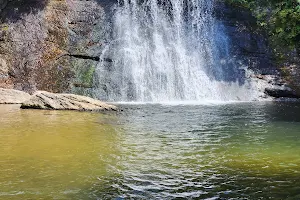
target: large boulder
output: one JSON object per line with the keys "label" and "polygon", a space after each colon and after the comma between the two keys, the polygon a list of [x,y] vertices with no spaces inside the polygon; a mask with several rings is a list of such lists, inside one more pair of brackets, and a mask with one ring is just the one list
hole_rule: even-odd
{"label": "large boulder", "polygon": [[105,110],[115,111],[117,110],[117,106],[109,105],[103,102],[94,99],[89,97],[72,94],[63,94],[53,93],[42,91],[38,91],[27,101],[23,103],[22,102],[21,108],[26,109],[39,109],[62,110],[68,110],[91,111],[107,111]]}
{"label": "large boulder", "polygon": [[6,89],[0,88],[0,104],[20,104],[29,99],[30,99],[31,95],[27,93],[21,91],[10,89]]}

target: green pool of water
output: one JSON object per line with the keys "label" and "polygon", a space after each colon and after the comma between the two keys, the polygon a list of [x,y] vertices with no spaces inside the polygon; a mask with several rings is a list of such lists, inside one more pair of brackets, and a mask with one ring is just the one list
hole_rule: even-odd
{"label": "green pool of water", "polygon": [[121,105],[123,112],[109,114],[63,111],[20,110],[17,105],[0,105],[0,199],[192,199],[300,199],[300,105],[296,103],[277,103],[249,103],[214,105],[157,105],[153,104],[137,105]]}

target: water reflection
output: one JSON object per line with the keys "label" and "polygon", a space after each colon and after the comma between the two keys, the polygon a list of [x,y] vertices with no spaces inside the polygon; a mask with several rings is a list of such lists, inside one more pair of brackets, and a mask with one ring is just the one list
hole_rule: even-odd
{"label": "water reflection", "polygon": [[[288,112],[296,118],[297,106],[292,106],[293,110],[285,110],[289,105],[283,105],[276,103],[263,103],[249,104],[243,103],[214,106],[167,106],[155,105],[129,106],[129,110],[121,120],[123,122],[126,136],[122,144],[124,181],[119,187],[125,189],[122,196],[133,198],[222,198],[280,198],[289,196],[295,199],[300,185],[295,183],[299,182],[300,173],[299,169],[300,158],[298,153],[300,149],[298,137],[300,128],[299,124],[291,125],[289,120],[281,112]],[[288,121],[288,123],[282,123],[282,121]]]}
{"label": "water reflection", "polygon": [[93,184],[98,184],[101,177],[110,177],[117,176],[118,171],[114,171],[112,166],[116,166],[117,157],[111,155],[118,155],[118,140],[119,135],[115,133],[115,128],[108,123],[100,124],[99,121],[103,121],[114,120],[114,116],[106,116],[96,113],[68,112],[52,111],[20,110],[13,106],[1,106],[0,124],[1,122],[0,133],[1,138],[0,145],[0,160],[1,164],[0,175],[0,199],[30,199],[47,198],[62,199],[70,197],[76,198],[82,195],[89,197],[91,192],[85,188],[93,188]]}
{"label": "water reflection", "polygon": [[23,111],[0,106],[1,139],[0,144],[0,199],[37,198],[78,199],[164,199],[208,198],[215,199],[243,198],[248,199],[299,199],[300,183],[300,143],[299,104],[275,103],[246,103],[208,106],[194,105],[169,106],[165,105],[120,105],[125,111],[115,114],[45,111]]}

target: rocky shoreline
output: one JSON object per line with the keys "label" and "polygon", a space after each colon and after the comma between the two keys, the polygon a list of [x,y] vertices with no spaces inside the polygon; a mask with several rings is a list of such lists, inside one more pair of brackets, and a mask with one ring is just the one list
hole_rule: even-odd
{"label": "rocky shoreline", "polygon": [[25,109],[35,109],[58,110],[66,110],[89,111],[117,111],[118,109],[116,106],[107,104],[103,102],[89,97],[78,95],[72,94],[52,93],[44,91],[38,91],[31,95],[25,92],[20,91],[11,89],[4,89],[0,88],[0,104],[21,104],[20,108]]}
{"label": "rocky shoreline", "polygon": [[[52,93],[45,91],[37,91],[32,95],[22,91],[12,89],[8,89],[0,88],[0,104],[21,104],[20,108],[25,109],[64,110],[90,111],[118,111],[117,107],[95,99],[85,96],[78,95],[74,94],[60,93]],[[270,77],[255,77],[265,81],[269,81],[270,87],[265,87],[264,93],[274,101],[281,100],[279,101],[286,100],[290,101],[293,100],[299,100],[300,96],[296,94],[293,90],[288,87],[284,85],[281,86],[277,84],[271,83]]]}

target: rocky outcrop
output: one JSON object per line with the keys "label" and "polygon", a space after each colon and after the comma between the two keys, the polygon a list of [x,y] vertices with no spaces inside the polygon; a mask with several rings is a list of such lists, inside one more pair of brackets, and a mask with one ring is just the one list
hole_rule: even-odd
{"label": "rocky outcrop", "polygon": [[[267,33],[267,29],[262,28],[259,24],[255,16],[258,13],[251,12],[248,8],[238,6],[233,3],[235,1],[217,0],[216,17],[224,24],[230,40],[232,44],[232,54],[240,61],[241,65],[247,66],[257,74],[266,75],[274,75],[280,82],[274,81],[274,88],[280,88],[275,92],[271,92],[267,90],[266,94],[278,97],[285,97],[287,96],[300,97],[300,58],[299,49],[288,47],[288,44],[282,44],[278,41],[276,42],[270,37],[270,33]],[[283,84],[287,87],[284,89],[276,86]],[[270,23],[270,21],[265,21],[265,23]],[[265,7],[264,11],[268,11]]]}
{"label": "rocky outcrop", "polygon": [[43,91],[38,91],[27,101],[22,103],[21,108],[26,109],[39,109],[62,110],[68,110],[91,111],[116,111],[118,107],[111,105],[109,105],[105,103],[98,100],[93,99],[89,97],[82,96],[73,94],[59,94],[51,93]]}
{"label": "rocky outcrop", "polygon": [[224,26],[230,41],[231,45],[231,53],[240,64],[246,66],[258,74],[269,75],[278,75],[278,70],[276,66],[272,52],[268,42],[266,33],[258,28],[256,18],[252,15],[250,11],[244,8],[239,7],[235,7],[231,5],[227,4],[222,0],[218,0],[216,6],[215,14],[217,18],[221,21]]}
{"label": "rocky outcrop", "polygon": [[229,37],[231,55],[233,55],[235,62],[239,63],[239,66],[246,66],[247,68],[252,70],[257,78],[262,77],[272,77],[272,81],[266,80],[270,85],[265,91],[266,95],[277,98],[300,98],[300,56],[296,51],[288,50],[284,56],[278,56],[271,46],[267,33],[259,26],[256,18],[252,15],[251,11],[245,8],[226,3],[224,3],[229,1],[217,0],[215,12],[217,19],[221,21],[224,26],[224,29]]}
{"label": "rocky outcrop", "polygon": [[265,91],[266,94],[272,97],[277,98],[300,98],[300,96],[295,93],[292,89],[288,88],[266,88]]}
{"label": "rocky outcrop", "polygon": [[[295,94],[300,98],[300,60],[297,63],[295,62],[291,64],[292,63],[285,63],[283,67],[281,68],[281,72],[282,76],[285,81],[292,89]],[[300,59],[300,55],[299,58]]]}
{"label": "rocky outcrop", "polygon": [[31,95],[27,93],[21,91],[10,89],[6,89],[0,88],[0,104],[20,104],[30,99]]}
{"label": "rocky outcrop", "polygon": [[54,92],[68,92],[72,91],[75,82],[81,85],[91,85],[92,73],[99,60],[98,57],[103,44],[105,31],[103,27],[104,13],[103,9],[96,0],[28,0],[8,1],[0,0],[0,6],[5,7],[0,14],[0,62],[5,61],[5,67],[0,66],[0,87],[12,88],[32,93],[37,90],[44,90]]}

